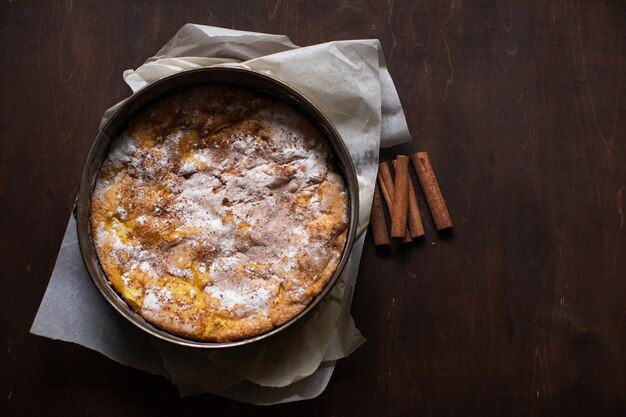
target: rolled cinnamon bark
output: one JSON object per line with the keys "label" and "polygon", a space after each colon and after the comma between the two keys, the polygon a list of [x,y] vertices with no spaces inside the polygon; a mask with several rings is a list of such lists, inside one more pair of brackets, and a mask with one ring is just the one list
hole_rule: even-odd
{"label": "rolled cinnamon bark", "polygon": [[449,214],[438,183],[427,152],[416,152],[411,158],[427,202],[437,230],[442,230],[453,226],[452,221]]}
{"label": "rolled cinnamon bark", "polygon": [[382,182],[389,193],[389,197],[393,200],[394,182],[388,165],[385,161],[379,164],[379,168],[378,172],[379,176],[379,181],[382,180]]}
{"label": "rolled cinnamon bark", "polygon": [[392,216],[391,237],[404,237],[405,231],[407,227],[408,205],[408,196],[409,192],[408,181],[408,158],[403,155],[397,155],[397,169],[395,173],[393,205],[394,207]]}
{"label": "rolled cinnamon bark", "polygon": [[[414,238],[421,237],[425,235],[425,231],[423,225],[415,191],[412,180],[409,173],[408,180],[409,178],[409,196],[408,219],[408,226],[411,237]],[[394,160],[393,163],[394,169],[397,169],[397,160]]]}
{"label": "rolled cinnamon bark", "polygon": [[[377,177],[381,192],[384,198],[388,208],[390,216],[391,217],[393,212],[393,208],[394,186],[392,177],[387,163],[383,162],[379,164],[379,168]],[[408,243],[413,242],[409,231],[407,227],[404,237],[403,243]]]}
{"label": "rolled cinnamon bark", "polygon": [[379,165],[379,170],[377,176],[379,186],[382,194],[389,209],[390,215],[392,210],[393,202],[393,181],[390,183],[386,181],[382,171],[386,168],[388,173],[388,168],[385,162]]}
{"label": "rolled cinnamon bark", "polygon": [[390,244],[389,236],[383,211],[380,193],[378,185],[375,183],[372,206],[370,217],[370,222],[374,243],[377,246]]}

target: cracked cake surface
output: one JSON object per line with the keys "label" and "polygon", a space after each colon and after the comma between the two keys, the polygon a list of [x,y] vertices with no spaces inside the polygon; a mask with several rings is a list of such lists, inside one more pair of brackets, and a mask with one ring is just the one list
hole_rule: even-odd
{"label": "cracked cake surface", "polygon": [[131,120],[126,130],[115,140],[101,168],[92,193],[91,210],[91,232],[98,259],[111,285],[131,307],[149,322],[173,334],[196,340],[222,342],[239,340],[261,334],[281,325],[302,311],[326,286],[338,266],[347,238],[349,218],[348,194],[343,179],[335,170],[332,150],[325,138],[304,116],[289,106],[246,90],[217,86],[208,86],[184,91],[158,101]]}

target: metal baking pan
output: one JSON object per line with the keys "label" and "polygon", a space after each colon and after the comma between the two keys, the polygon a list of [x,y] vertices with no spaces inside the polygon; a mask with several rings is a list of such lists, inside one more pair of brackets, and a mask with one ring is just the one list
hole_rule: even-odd
{"label": "metal baking pan", "polygon": [[[269,337],[278,333],[301,319],[314,308],[329,292],[336,283],[347,262],[354,242],[358,218],[358,184],[355,169],[346,147],[337,131],[325,115],[309,100],[295,89],[275,78],[249,69],[229,67],[215,67],[189,70],[166,77],[153,83],[134,94],[122,103],[101,128],[89,152],[83,169],[76,206],[77,228],[80,248],[86,267],[98,289],[115,310],[135,326],[152,336],[174,344],[196,348],[225,348],[249,344]],[[250,338],[232,342],[204,342],[180,337],[169,333],[149,323],[131,308],[111,286],[98,260],[91,237],[90,218],[91,195],[100,168],[110,149],[112,140],[125,130],[130,120],[145,108],[162,98],[182,90],[207,85],[225,85],[240,88],[244,88],[286,103],[300,111],[323,133],[332,146],[336,157],[336,165],[346,184],[349,196],[350,208],[350,219],[348,236],[344,250],[336,271],[325,288],[303,311],[284,324],[265,333]]]}

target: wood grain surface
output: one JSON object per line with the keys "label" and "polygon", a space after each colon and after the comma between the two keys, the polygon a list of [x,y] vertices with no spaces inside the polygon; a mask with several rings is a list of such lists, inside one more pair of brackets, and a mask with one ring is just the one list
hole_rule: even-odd
{"label": "wood grain surface", "polygon": [[[626,416],[626,4],[622,1],[595,0],[475,1],[460,0],[378,1],[113,1],[4,1],[0,2],[0,372],[0,416],[323,415],[452,416]],[[118,364],[86,348],[33,336],[28,332],[51,273],[77,188],[82,164],[104,110],[130,93],[121,76],[123,70],[139,66],[187,22],[287,35],[299,46],[348,38],[379,38],[403,105],[414,142],[382,152],[382,161],[420,150],[428,151],[455,226],[452,233],[437,234],[427,211],[423,209],[426,237],[410,246],[395,245],[386,251],[376,250],[368,235],[351,313],[368,342],[340,363],[326,391],[316,400],[271,407],[255,407],[206,394],[181,400],[170,382]]]}

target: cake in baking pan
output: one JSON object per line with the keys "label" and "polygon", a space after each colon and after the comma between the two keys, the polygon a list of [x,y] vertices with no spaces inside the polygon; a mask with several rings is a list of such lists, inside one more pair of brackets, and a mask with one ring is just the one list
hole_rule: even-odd
{"label": "cake in baking pan", "polygon": [[115,139],[96,180],[91,203],[91,235],[99,261],[111,285],[131,307],[147,321],[175,335],[202,341],[224,342],[240,340],[264,333],[288,321],[302,311],[326,286],[337,268],[347,239],[349,218],[349,198],[344,181],[335,169],[332,149],[318,129],[301,114],[290,106],[247,90],[218,86],[208,86],[184,91],[156,102],[133,119],[123,133]]}

